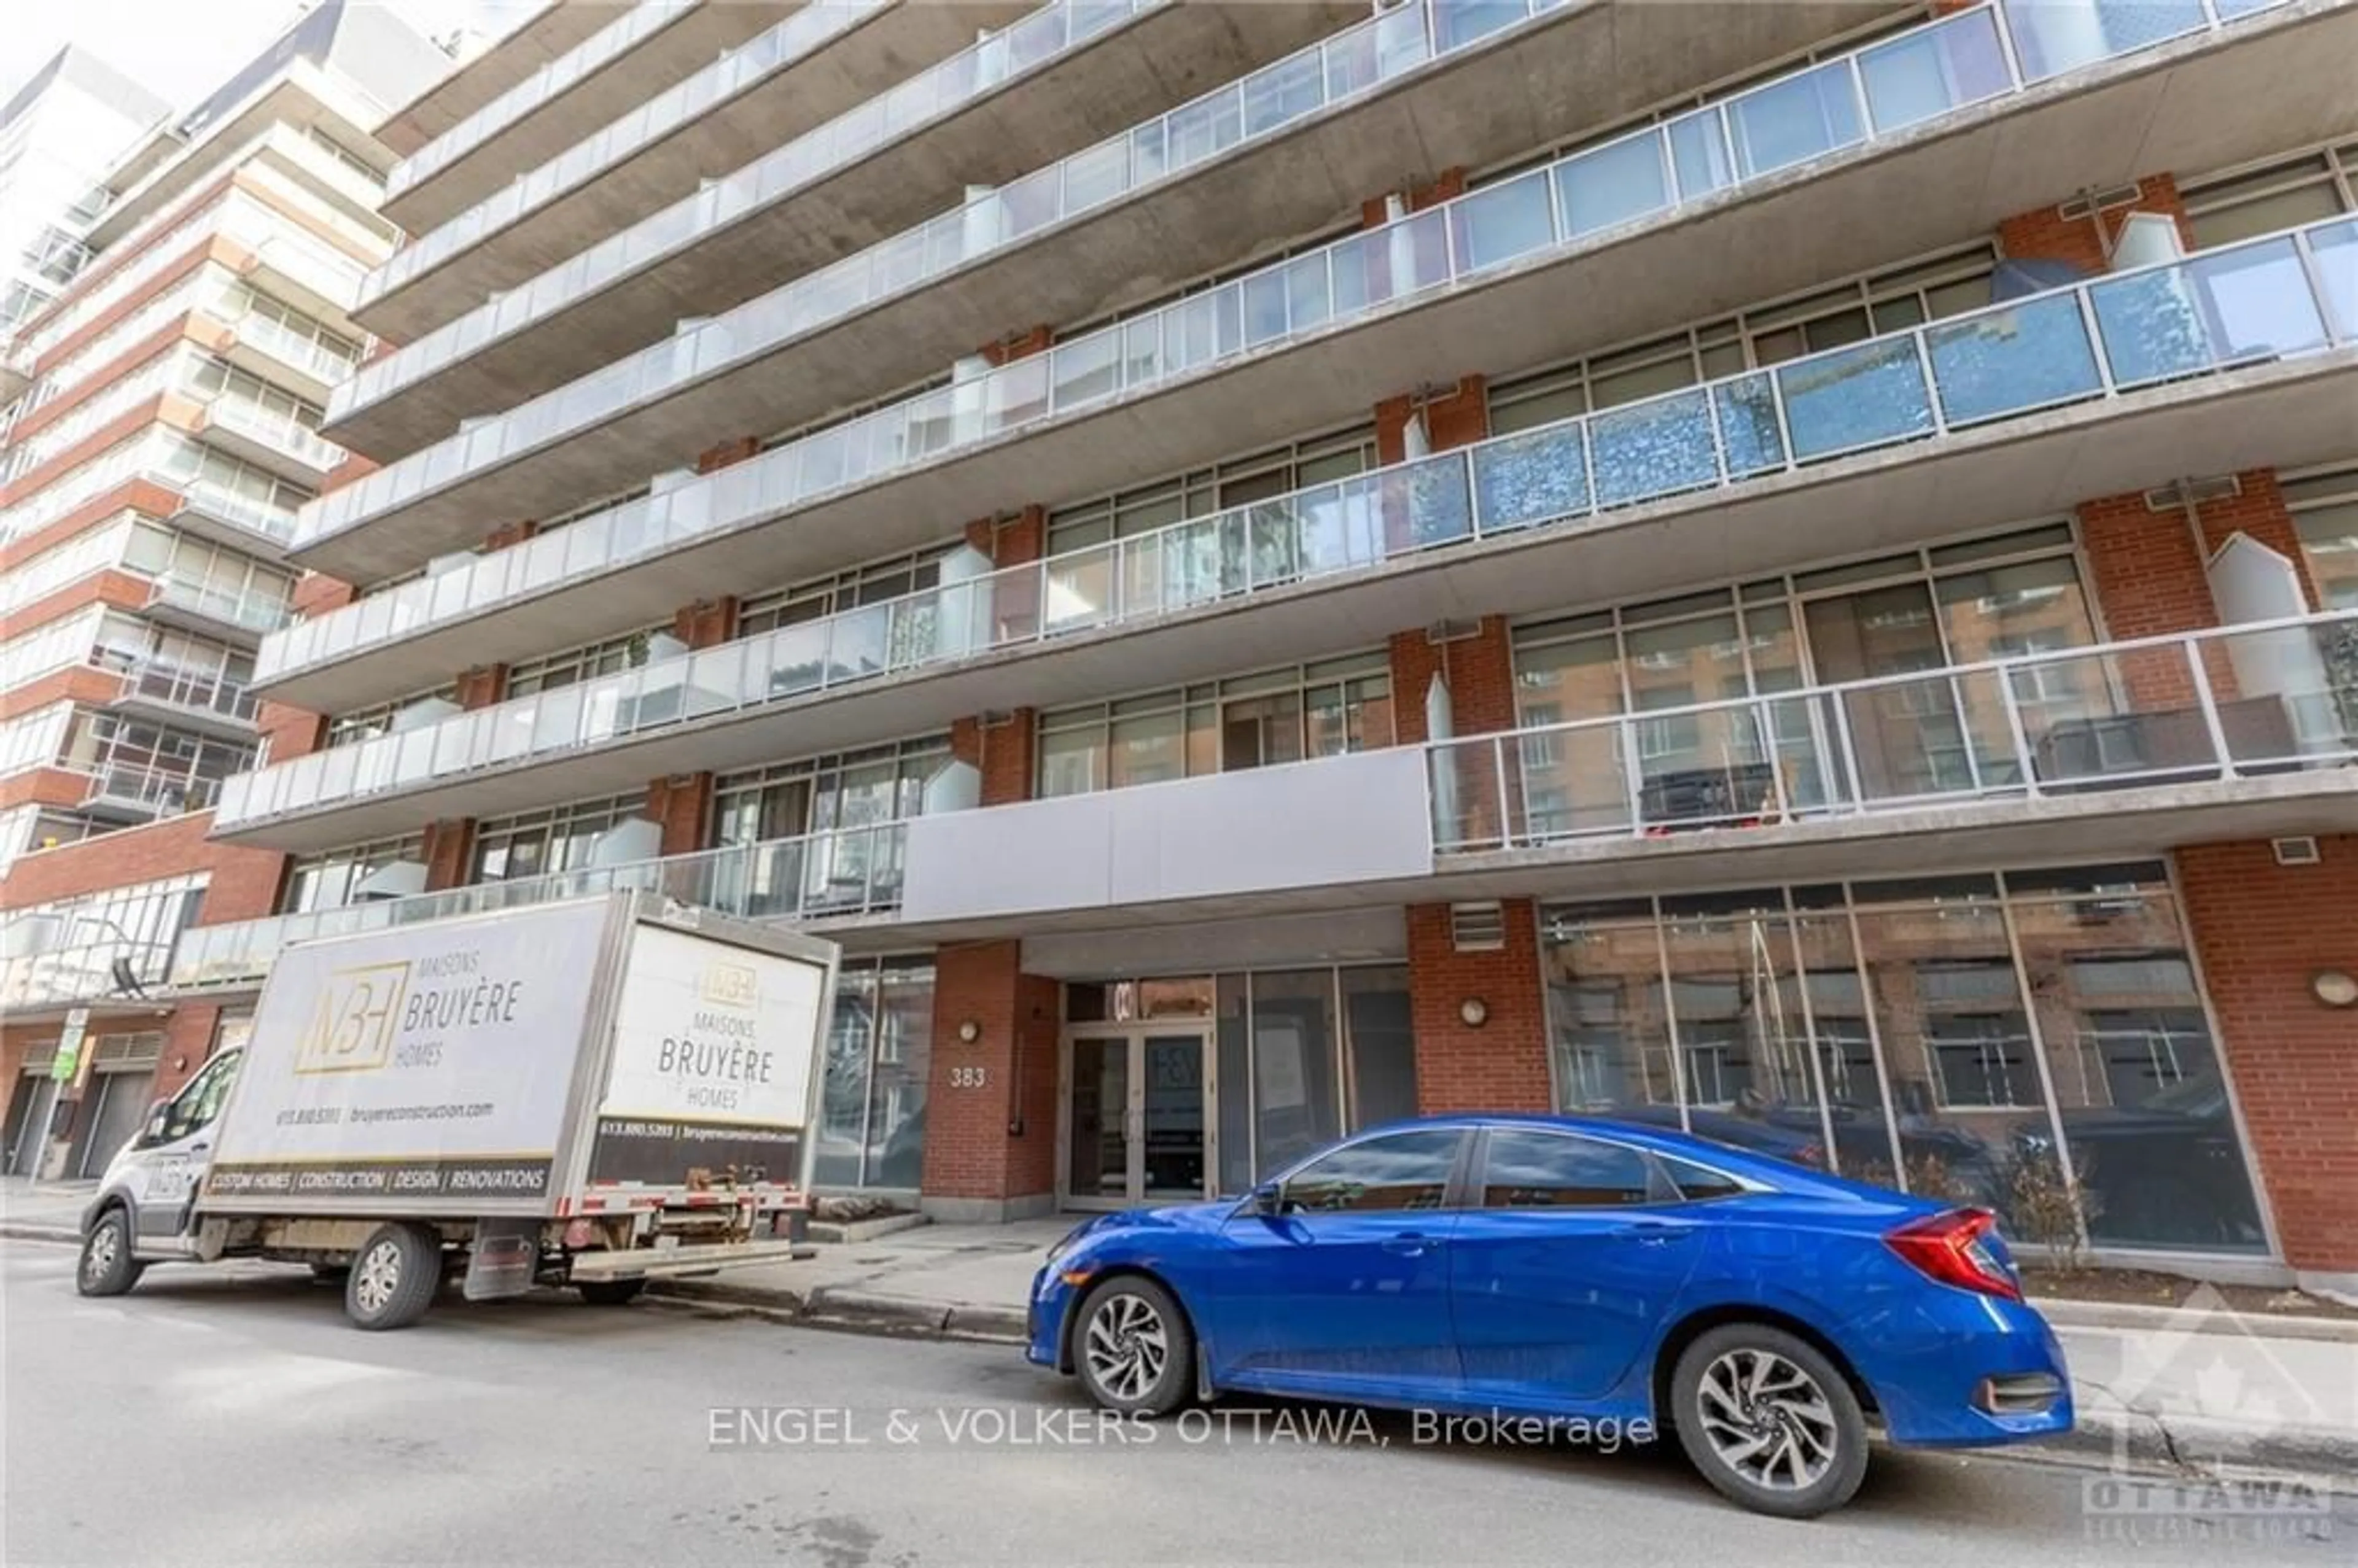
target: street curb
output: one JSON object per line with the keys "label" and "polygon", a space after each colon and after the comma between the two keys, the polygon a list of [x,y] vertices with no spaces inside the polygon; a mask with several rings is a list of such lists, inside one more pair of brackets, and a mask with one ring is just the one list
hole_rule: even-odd
{"label": "street curb", "polygon": [[741,1312],[773,1321],[892,1337],[937,1338],[1019,1345],[1025,1342],[1027,1318],[1022,1311],[974,1303],[948,1303],[857,1289],[823,1286],[808,1292],[702,1281],[658,1281],[651,1282],[650,1293],[686,1305]]}
{"label": "street curb", "polygon": [[2128,1303],[2080,1303],[2032,1296],[2030,1303],[2056,1328],[2231,1335],[2358,1345],[2358,1320],[2193,1310]]}
{"label": "street curb", "polygon": [[81,1239],[79,1230],[73,1227],[15,1221],[0,1220],[0,1238],[67,1245],[79,1245]]}
{"label": "street curb", "polygon": [[2071,1432],[2002,1451],[2012,1456],[2084,1465],[2095,1460],[2188,1474],[2262,1471],[2317,1479],[2330,1485],[2331,1478],[2358,1476],[2358,1433],[2312,1430],[2265,1434],[2227,1423],[2181,1417],[2166,1422],[2140,1411],[2082,1411]]}
{"label": "street curb", "polygon": [[862,1244],[932,1224],[930,1217],[920,1213],[888,1216],[861,1220],[841,1222],[812,1220],[809,1226],[810,1239],[816,1242],[851,1245]]}

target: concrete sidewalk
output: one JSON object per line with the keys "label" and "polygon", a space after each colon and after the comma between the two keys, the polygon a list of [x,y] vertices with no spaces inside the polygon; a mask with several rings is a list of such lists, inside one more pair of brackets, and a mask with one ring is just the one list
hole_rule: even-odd
{"label": "concrete sidewalk", "polygon": [[[2175,1309],[2039,1300],[2063,1342],[2071,1370],[2080,1424],[2069,1440],[2050,1446],[2076,1459],[2218,1474],[2255,1468],[2334,1479],[2346,1489],[2358,1476],[2358,1323],[2339,1319],[2240,1316],[2205,1292]],[[1021,1344],[1029,1282],[1049,1249],[1075,1222],[1064,1217],[1009,1225],[927,1225],[869,1240],[823,1245],[810,1260],[732,1270],[719,1278],[663,1282],[650,1295],[676,1308],[869,1333]],[[92,1184],[35,1185],[0,1178],[0,1235],[70,1243]]]}

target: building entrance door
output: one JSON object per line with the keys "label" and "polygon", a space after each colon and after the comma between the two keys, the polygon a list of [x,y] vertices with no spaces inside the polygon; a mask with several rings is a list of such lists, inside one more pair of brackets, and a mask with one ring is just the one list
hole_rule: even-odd
{"label": "building entrance door", "polygon": [[1118,1208],[1148,1202],[1197,1201],[1210,1195],[1216,1162],[1216,1096],[1207,1036],[1199,1029],[1160,1025],[1130,1027],[1078,1026],[1066,1035],[1061,1073],[1060,1199],[1075,1208]]}

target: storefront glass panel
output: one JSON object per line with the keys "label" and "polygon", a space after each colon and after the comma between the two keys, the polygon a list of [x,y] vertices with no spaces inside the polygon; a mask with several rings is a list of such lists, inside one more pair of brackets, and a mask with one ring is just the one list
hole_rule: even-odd
{"label": "storefront glass panel", "polygon": [[2175,901],[2159,862],[1887,882],[1819,886],[1546,909],[1541,925],[1558,1106],[1668,1126],[1926,1195],[1994,1208],[2016,1243],[2061,1253],[2082,1248],[2257,1252],[2266,1246],[2259,1203]]}

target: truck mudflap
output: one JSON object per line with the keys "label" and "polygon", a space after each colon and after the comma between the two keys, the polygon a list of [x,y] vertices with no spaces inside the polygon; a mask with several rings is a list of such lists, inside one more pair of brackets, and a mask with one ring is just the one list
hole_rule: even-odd
{"label": "truck mudflap", "polygon": [[808,1260],[817,1254],[815,1246],[796,1241],[755,1241],[705,1245],[597,1250],[576,1253],[569,1259],[569,1279],[576,1282],[612,1281],[708,1273],[730,1267]]}

